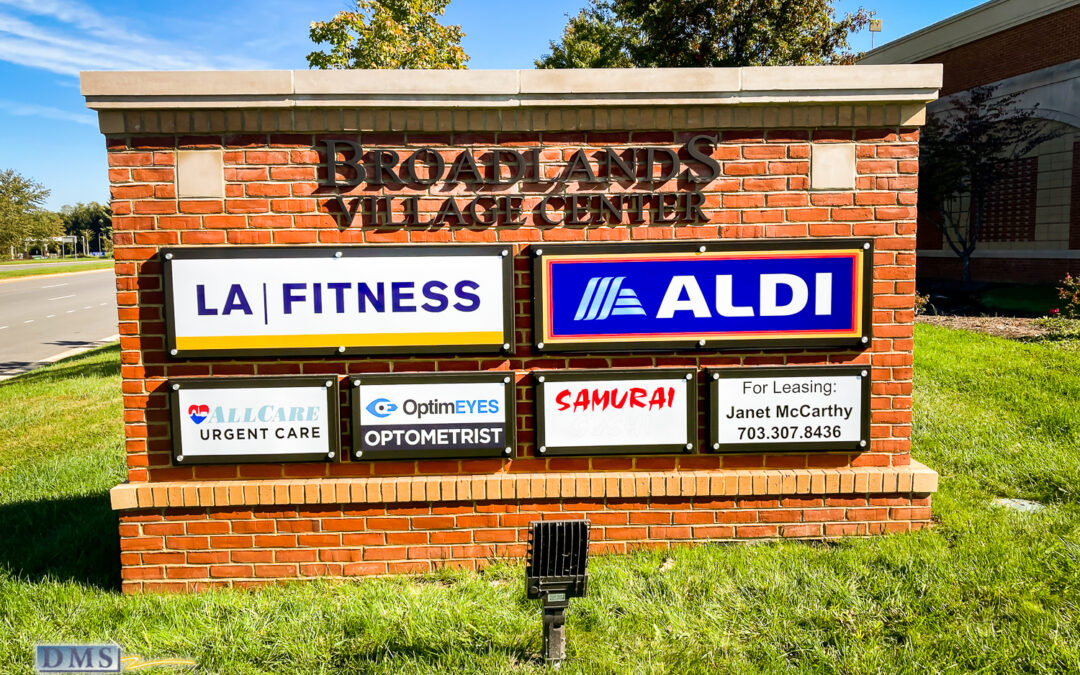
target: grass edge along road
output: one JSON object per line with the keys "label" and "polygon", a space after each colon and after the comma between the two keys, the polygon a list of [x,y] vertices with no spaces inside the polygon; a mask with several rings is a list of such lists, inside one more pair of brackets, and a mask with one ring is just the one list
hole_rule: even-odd
{"label": "grass edge along road", "polygon": [[44,265],[38,268],[20,269],[5,269],[0,265],[0,281],[23,278],[64,274],[79,273],[111,268],[115,265],[112,259],[90,262],[76,262],[52,265]]}
{"label": "grass edge along road", "polygon": [[[927,531],[825,544],[788,543],[687,548],[592,558],[589,597],[573,602],[568,615],[568,673],[737,673],[1080,672],[1080,428],[1074,405],[1080,390],[1080,353],[1056,343],[1024,344],[929,325],[916,330],[915,456],[943,474],[934,509],[937,526]],[[444,572],[420,577],[304,582],[253,591],[217,591],[201,594],[120,596],[115,518],[108,508],[107,489],[123,478],[117,349],[113,347],[77,357],[0,385],[0,634],[0,672],[31,673],[33,643],[113,641],[142,658],[193,657],[200,673],[542,672],[540,607],[525,600],[521,564],[499,562],[480,573]],[[990,505],[996,495],[1041,500],[1048,507],[1037,513],[1019,513]]]}

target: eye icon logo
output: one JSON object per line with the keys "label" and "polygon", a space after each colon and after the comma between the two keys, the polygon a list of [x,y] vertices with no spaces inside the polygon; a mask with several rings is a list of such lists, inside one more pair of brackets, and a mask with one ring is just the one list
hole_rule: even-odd
{"label": "eye icon logo", "polygon": [[205,420],[209,413],[209,407],[205,404],[200,404],[198,405],[193,405],[189,406],[188,413],[190,417],[195,424],[199,424]]}
{"label": "eye icon logo", "polygon": [[612,316],[647,315],[634,290],[622,286],[626,277],[590,277],[573,320],[602,320]]}
{"label": "eye icon logo", "polygon": [[379,418],[385,418],[398,409],[397,405],[384,398],[380,398],[370,402],[365,409],[371,414]]}

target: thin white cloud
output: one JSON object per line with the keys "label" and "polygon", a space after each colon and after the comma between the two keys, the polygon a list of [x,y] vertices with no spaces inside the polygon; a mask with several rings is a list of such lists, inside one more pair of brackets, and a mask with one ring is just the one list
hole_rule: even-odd
{"label": "thin white cloud", "polygon": [[188,47],[173,44],[124,28],[124,19],[104,16],[95,10],[72,0],[0,0],[0,4],[24,15],[20,16],[0,12],[0,60],[61,74],[77,76],[80,70],[204,70],[226,67],[258,67],[253,64],[230,58],[212,59]]}
{"label": "thin white cloud", "polygon": [[13,115],[34,117],[65,121],[92,126],[97,124],[95,115],[87,113],[77,113],[57,108],[0,99],[0,111],[6,112]]}

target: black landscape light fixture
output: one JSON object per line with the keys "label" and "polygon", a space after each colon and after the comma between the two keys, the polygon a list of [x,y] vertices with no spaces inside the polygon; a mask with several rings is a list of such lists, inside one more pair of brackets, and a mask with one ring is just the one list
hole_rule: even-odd
{"label": "black landscape light fixture", "polygon": [[557,666],[565,657],[565,613],[570,597],[582,597],[586,594],[588,577],[586,569],[588,554],[590,521],[584,520],[563,521],[535,521],[531,525],[526,571],[527,595],[528,599],[543,599],[544,643],[544,661]]}

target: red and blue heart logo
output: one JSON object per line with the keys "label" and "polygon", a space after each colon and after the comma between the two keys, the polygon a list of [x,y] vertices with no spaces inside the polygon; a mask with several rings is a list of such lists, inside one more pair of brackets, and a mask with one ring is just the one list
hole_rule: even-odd
{"label": "red and blue heart logo", "polygon": [[206,419],[209,413],[209,407],[205,404],[190,405],[188,409],[188,414],[195,424],[199,424]]}

